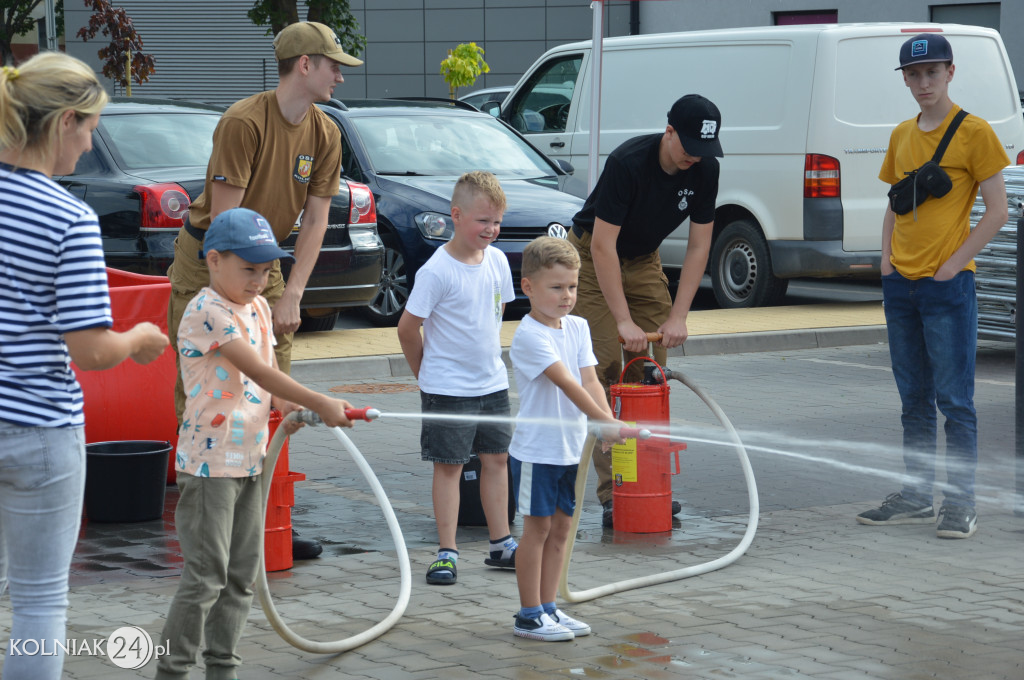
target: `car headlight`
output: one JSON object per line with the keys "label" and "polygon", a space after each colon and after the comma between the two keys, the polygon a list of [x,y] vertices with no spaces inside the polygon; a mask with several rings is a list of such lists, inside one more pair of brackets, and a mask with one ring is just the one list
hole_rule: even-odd
{"label": "car headlight", "polygon": [[419,214],[413,218],[419,230],[424,237],[431,240],[440,240],[447,241],[451,239],[454,233],[452,221],[450,216],[437,213],[428,212]]}

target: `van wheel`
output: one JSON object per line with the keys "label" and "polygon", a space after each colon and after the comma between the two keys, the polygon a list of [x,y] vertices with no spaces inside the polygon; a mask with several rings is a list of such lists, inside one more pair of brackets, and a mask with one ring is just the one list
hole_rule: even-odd
{"label": "van wheel", "polygon": [[766,241],[755,224],[748,220],[740,220],[727,225],[715,240],[712,248],[711,275],[715,298],[722,308],[758,307],[777,303],[783,298],[788,287],[788,280],[775,277],[772,272],[770,257]]}
{"label": "van wheel", "polygon": [[384,247],[383,264],[379,291],[366,307],[361,310],[365,318],[376,326],[392,326],[396,325],[404,310],[410,291],[405,261],[396,236],[390,233],[381,233],[380,237]]}

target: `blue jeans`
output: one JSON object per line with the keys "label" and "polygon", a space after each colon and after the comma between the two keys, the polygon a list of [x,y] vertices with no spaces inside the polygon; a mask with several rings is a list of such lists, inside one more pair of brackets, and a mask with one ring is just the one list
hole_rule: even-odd
{"label": "blue jeans", "polygon": [[946,458],[945,463],[947,482],[944,488],[944,503],[974,508],[975,476],[977,461],[977,418],[973,402],[977,335],[977,303],[974,272],[962,271],[951,280],[940,283],[929,277],[910,281],[896,272],[882,278],[883,296],[893,374],[901,397],[904,459],[908,478],[901,493],[910,500],[931,502],[935,480],[937,406],[945,417]]}
{"label": "blue jeans", "polygon": [[[9,586],[12,611],[11,633],[3,670],[3,680],[58,680],[62,674],[63,654],[53,641],[65,642],[68,599],[68,575],[81,521],[85,475],[85,446],[83,428],[25,427],[0,421],[0,593]],[[54,655],[26,655],[24,649],[37,650],[36,643],[22,644],[28,640],[36,641],[48,650],[58,650]]]}

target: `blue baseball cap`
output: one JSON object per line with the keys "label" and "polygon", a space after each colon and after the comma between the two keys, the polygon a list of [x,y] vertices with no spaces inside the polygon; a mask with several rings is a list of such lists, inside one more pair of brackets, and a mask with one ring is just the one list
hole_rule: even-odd
{"label": "blue baseball cap", "polygon": [[921,63],[940,62],[953,62],[953,56],[951,46],[945,37],[936,33],[922,33],[908,40],[901,46],[900,55],[900,66],[894,70],[901,70],[908,66]]}
{"label": "blue baseball cap", "polygon": [[244,208],[234,208],[221,213],[213,220],[205,235],[203,247],[199,254],[199,258],[205,258],[207,253],[212,250],[220,252],[230,251],[246,261],[255,264],[265,263],[278,259],[294,260],[293,256],[280,248],[268,221],[257,212]]}

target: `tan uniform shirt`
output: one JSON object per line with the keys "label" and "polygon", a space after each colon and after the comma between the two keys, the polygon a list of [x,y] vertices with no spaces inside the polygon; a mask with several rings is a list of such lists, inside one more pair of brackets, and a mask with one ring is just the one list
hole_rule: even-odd
{"label": "tan uniform shirt", "polygon": [[300,124],[294,126],[282,116],[274,91],[266,91],[239,101],[227,110],[215,130],[213,151],[208,166],[204,192],[190,207],[189,220],[193,226],[205,230],[210,224],[210,199],[212,182],[220,181],[246,190],[240,206],[259,212],[269,221],[279,242],[288,237],[302,210],[308,195],[329,197],[339,193],[341,162],[340,131],[327,115],[314,106]]}

